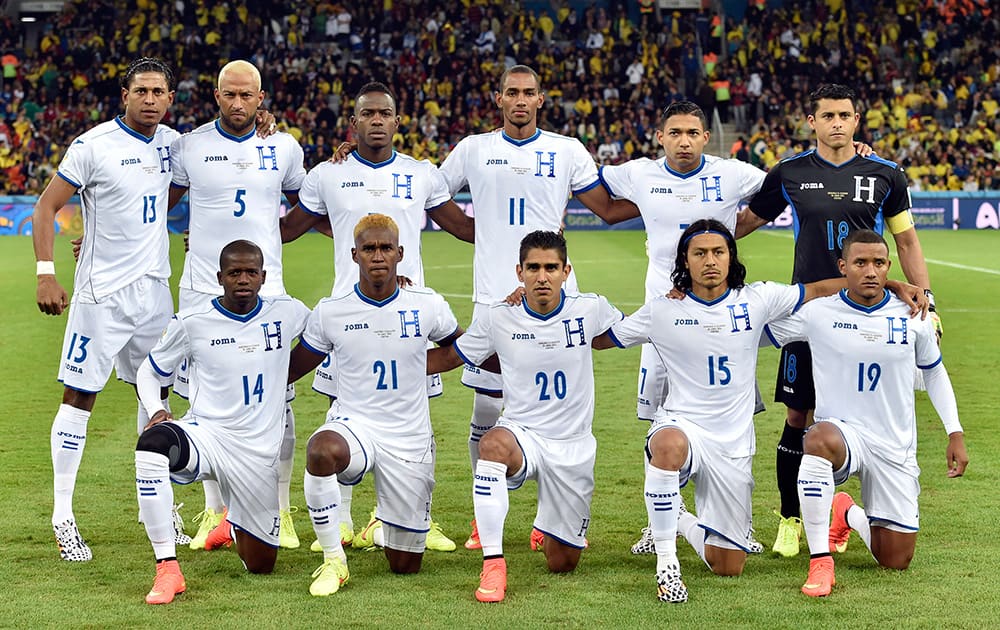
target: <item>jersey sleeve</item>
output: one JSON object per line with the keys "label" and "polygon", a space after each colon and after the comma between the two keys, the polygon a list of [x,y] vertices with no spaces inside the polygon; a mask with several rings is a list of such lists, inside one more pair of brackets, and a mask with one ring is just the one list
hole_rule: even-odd
{"label": "jersey sleeve", "polygon": [[431,183],[430,187],[431,191],[425,203],[425,211],[431,211],[439,207],[451,199],[452,197],[448,184],[440,170],[432,164],[426,162],[427,170]]}
{"label": "jersey sleeve", "polygon": [[620,320],[613,325],[608,332],[612,340],[621,348],[626,348],[648,342],[651,331],[651,314],[652,302],[648,302],[631,315]]}
{"label": "jersey sleeve", "polygon": [[464,362],[471,365],[478,366],[495,352],[492,333],[492,325],[493,309],[489,308],[479,317],[475,318],[466,332],[456,340],[454,346],[457,352]]}
{"label": "jersey sleeve", "polygon": [[443,177],[449,193],[452,197],[467,184],[465,169],[466,162],[469,158],[471,139],[467,138],[459,142],[449,154],[439,168],[439,172]]}
{"label": "jersey sleeve", "polygon": [[282,182],[282,192],[294,193],[299,191],[306,176],[306,172],[304,166],[304,155],[302,147],[295,141],[293,137],[289,136],[289,141],[292,166],[286,171],[285,176]]}
{"label": "jersey sleeve", "polygon": [[744,201],[749,201],[761,190],[767,174],[762,170],[748,163],[738,161],[740,165],[741,176],[740,183],[740,199]]}
{"label": "jersey sleeve", "polygon": [[166,377],[173,375],[175,369],[182,361],[190,355],[190,341],[183,321],[175,315],[170,321],[166,329],[160,339],[149,353],[149,359],[152,366],[159,376]]}
{"label": "jersey sleeve", "polygon": [[328,216],[328,210],[322,196],[321,179],[321,172],[325,165],[325,162],[315,167],[307,173],[302,182],[299,191],[299,206],[305,211],[311,214],[323,216]]}
{"label": "jersey sleeve", "polygon": [[793,314],[770,321],[765,327],[764,334],[773,346],[779,348],[793,341],[807,341],[806,330],[806,321],[805,317],[808,310],[808,305]]}
{"label": "jersey sleeve", "polygon": [[93,156],[90,146],[85,140],[78,138],[68,148],[57,170],[57,175],[62,179],[78,189],[85,187],[90,180],[93,173]]}
{"label": "jersey sleeve", "polygon": [[891,177],[891,189],[883,204],[882,209],[884,214],[888,219],[895,216],[910,209],[912,205],[906,177],[901,167],[897,166],[893,171]]}
{"label": "jersey sleeve", "polygon": [[432,341],[437,342],[450,336],[456,332],[458,328],[458,322],[449,304],[440,294],[433,293],[434,311],[434,322],[431,330],[428,334],[428,338]]}
{"label": "jersey sleeve", "polygon": [[186,140],[185,136],[181,136],[174,141],[170,147],[170,164],[172,175],[171,186],[183,188],[189,188],[190,184],[190,180],[185,166],[184,149],[186,144]]}
{"label": "jersey sleeve", "polygon": [[763,296],[767,314],[765,318],[767,322],[789,315],[797,311],[803,304],[805,293],[805,287],[801,284],[788,285],[774,282],[755,282],[751,286]]}
{"label": "jersey sleeve", "polygon": [[598,330],[600,334],[611,329],[613,325],[623,320],[624,315],[618,308],[611,304],[607,298],[598,294],[597,312]]}
{"label": "jersey sleeve", "polygon": [[913,324],[917,332],[915,346],[915,358],[917,367],[923,370],[931,369],[941,363],[942,357],[935,332],[931,321],[929,318],[925,320],[913,319],[910,320]]}
{"label": "jersey sleeve", "polygon": [[324,305],[322,301],[307,317],[300,338],[300,343],[306,346],[306,348],[315,353],[323,355],[330,353],[333,348],[333,344],[326,333],[323,323],[323,317]]}
{"label": "jersey sleeve", "polygon": [[781,166],[780,164],[767,173],[759,190],[752,198],[749,205],[754,214],[769,222],[777,218],[788,204],[785,194],[781,174]]}
{"label": "jersey sleeve", "polygon": [[634,189],[631,176],[631,170],[630,165],[637,162],[633,161],[618,165],[605,165],[600,167],[598,174],[602,183],[608,191],[609,195],[618,199],[634,199]]}
{"label": "jersey sleeve", "polygon": [[571,191],[576,195],[592,189],[600,184],[597,168],[593,157],[580,141],[574,138],[572,142],[572,170],[570,180]]}
{"label": "jersey sleeve", "polygon": [[293,336],[300,336],[304,331],[306,324],[311,313],[310,309],[298,299],[292,298],[293,305],[292,308],[293,315],[292,320],[292,328]]}

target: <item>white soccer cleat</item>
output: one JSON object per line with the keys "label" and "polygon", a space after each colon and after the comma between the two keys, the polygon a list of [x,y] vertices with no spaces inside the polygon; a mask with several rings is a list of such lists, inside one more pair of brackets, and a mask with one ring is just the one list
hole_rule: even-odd
{"label": "white soccer cleat", "polygon": [[189,545],[191,541],[191,537],[187,535],[184,531],[185,524],[183,519],[179,512],[180,508],[185,504],[181,503],[173,506],[172,511],[172,517],[175,535],[175,545]]}
{"label": "white soccer cleat", "polygon": [[61,558],[66,561],[77,562],[84,562],[92,560],[92,551],[82,538],[77,527],[74,519],[69,519],[59,524],[53,525],[53,529],[59,550]]}

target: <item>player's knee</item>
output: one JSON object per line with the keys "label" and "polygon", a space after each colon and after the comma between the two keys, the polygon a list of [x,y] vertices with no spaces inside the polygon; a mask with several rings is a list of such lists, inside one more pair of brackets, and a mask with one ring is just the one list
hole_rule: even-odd
{"label": "player's knee", "polygon": [[684,464],[687,458],[688,450],[688,442],[683,432],[676,429],[667,428],[658,431],[650,438],[648,446],[651,457],[651,465],[666,470],[679,470]]}
{"label": "player's knee", "polygon": [[838,429],[829,423],[822,422],[814,425],[806,432],[803,441],[803,453],[814,455],[833,461],[836,455],[844,447],[843,438]]}
{"label": "player's knee", "polygon": [[560,553],[547,553],[546,558],[549,571],[553,573],[566,573],[574,571],[578,564],[580,557],[580,553]]}
{"label": "player's knee", "polygon": [[312,436],[307,447],[307,455],[306,468],[311,475],[326,476],[343,471],[350,462],[350,449],[345,439],[334,431],[322,431]]}
{"label": "player's knee", "polygon": [[499,462],[508,462],[512,457],[517,446],[513,437],[508,430],[494,428],[486,432],[479,441],[479,449],[480,459]]}
{"label": "player's knee", "polygon": [[256,574],[268,574],[272,573],[276,562],[276,553],[274,556],[264,555],[254,555],[253,557],[243,558],[244,565],[249,573]]}
{"label": "player's knee", "polygon": [[386,555],[389,565],[390,571],[396,574],[415,574],[419,572],[421,567],[423,554],[400,552],[393,552],[386,547]]}
{"label": "player's knee", "polygon": [[914,554],[914,549],[910,548],[894,549],[879,549],[873,554],[878,564],[884,568],[902,571],[908,569]]}

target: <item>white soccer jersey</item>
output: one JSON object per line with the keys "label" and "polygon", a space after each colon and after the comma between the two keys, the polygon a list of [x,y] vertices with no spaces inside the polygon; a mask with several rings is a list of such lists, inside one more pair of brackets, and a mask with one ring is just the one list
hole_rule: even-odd
{"label": "white soccer jersey", "polygon": [[559,307],[544,316],[529,309],[526,301],[515,307],[502,302],[490,307],[485,316],[475,319],[467,332],[456,341],[456,350],[468,365],[479,365],[494,353],[498,354],[503,382],[504,406],[502,417],[550,439],[574,438],[591,433],[594,404],[594,382],[591,341],[624,317],[604,296],[588,293],[568,296],[563,292]]}
{"label": "white soccer jersey", "polygon": [[758,344],[768,322],[790,314],[803,302],[804,286],[757,282],[736,290],[730,290],[712,302],[705,302],[689,292],[683,300],[660,297],[650,301],[629,317],[612,327],[611,336],[619,346],[627,347],[650,342],[666,368],[669,386],[668,397],[659,412],[683,417],[708,431],[730,457],[746,457],[756,452],[753,419]]}
{"label": "white soccer jersey", "polygon": [[768,324],[768,331],[772,342],[779,346],[795,340],[808,341],[810,345],[816,394],[816,419],[837,419],[855,427],[865,435],[867,440],[892,461],[902,462],[913,456],[917,446],[914,394],[915,365],[922,369],[932,368],[942,360],[931,320],[910,319],[908,306],[887,291],[879,303],[868,308],[851,301],[844,289],[839,294],[811,301],[792,317]]}
{"label": "white soccer jersey", "polygon": [[168,236],[166,227],[169,186],[171,178],[171,144],[178,136],[177,132],[160,124],[149,139],[126,126],[120,116],[98,125],[76,138],[67,150],[57,172],[58,176],[79,190],[84,224],[84,239],[74,278],[74,299],[94,303],[145,276],[166,279],[170,276]]}
{"label": "white soccer jersey", "polygon": [[262,250],[267,278],[261,289],[262,296],[276,296],[286,293],[283,285],[279,212],[283,192],[297,193],[305,176],[302,149],[291,135],[279,132],[263,139],[256,135],[256,128],[239,137],[226,133],[216,119],[180,137],[171,148],[173,175],[172,185],[188,189],[190,207],[189,232],[189,250],[186,255],[179,287],[209,294],[218,294],[219,255],[223,247],[233,240],[246,239],[258,245]]}
{"label": "white soccer jersey", "polygon": [[299,301],[287,296],[259,299],[257,306],[246,315],[237,315],[225,309],[217,298],[206,304],[179,312],[170,322],[162,338],[148,355],[152,366],[162,377],[170,377],[183,359],[188,358],[198,372],[190,391],[190,409],[185,419],[197,422],[216,423],[239,440],[246,452],[266,457],[275,455],[282,438],[289,358],[294,339],[303,329],[310,310]]}
{"label": "white soccer jersey", "polygon": [[704,155],[700,166],[689,173],[681,174],[669,168],[665,156],[653,161],[647,158],[635,159],[620,165],[602,167],[600,173],[601,179],[613,197],[629,199],[638,206],[646,228],[648,240],[648,265],[646,279],[646,301],[665,294],[672,288],[671,274],[674,268],[679,238],[688,225],[699,219],[717,219],[734,232],[740,203],[747,201],[761,188],[766,173],[749,164],[738,160]]}
{"label": "white soccer jersey", "polygon": [[339,377],[339,415],[350,419],[351,415],[365,418],[386,447],[397,453],[404,453],[412,447],[426,448],[426,441],[419,443],[413,437],[430,435],[431,430],[427,392],[426,356],[428,340],[436,342],[455,334],[459,326],[446,300],[433,290],[421,287],[398,289],[386,300],[378,302],[363,295],[356,284],[350,292],[321,300],[310,317],[300,341],[317,354],[333,354]]}
{"label": "white soccer jersey", "polygon": [[334,237],[334,285],[332,295],[341,295],[350,291],[358,276],[358,268],[351,255],[354,244],[354,228],[364,216],[376,212],[388,215],[398,224],[400,245],[404,248],[403,259],[398,263],[397,273],[405,276],[419,286],[425,284],[421,255],[421,231],[425,223],[425,211],[433,210],[450,200],[451,196],[441,175],[432,163],[394,152],[391,158],[381,163],[371,163],[354,151],[342,164],[320,163],[309,172],[300,191],[299,206],[307,212],[328,217]]}
{"label": "white soccer jersey", "polygon": [[526,140],[513,140],[502,131],[469,136],[460,141],[440,167],[452,195],[469,184],[475,214],[474,301],[491,305],[503,299],[520,284],[516,275],[520,242],[528,233],[538,230],[560,231],[570,194],[588,191],[600,184],[593,157],[577,139],[540,130]]}

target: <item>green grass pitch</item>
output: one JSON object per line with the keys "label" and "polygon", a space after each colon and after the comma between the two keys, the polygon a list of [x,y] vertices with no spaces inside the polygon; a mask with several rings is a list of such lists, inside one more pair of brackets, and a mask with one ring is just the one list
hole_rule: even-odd
{"label": "green grass pitch", "polygon": [[[654,558],[627,553],[646,520],[642,500],[642,446],[645,426],[633,417],[638,350],[597,352],[595,433],[599,444],[589,549],[573,575],[548,575],[541,555],[527,550],[535,500],[533,485],[512,494],[504,544],[509,564],[509,596],[502,605],[479,605],[472,597],[480,568],[479,552],[427,553],[420,575],[391,576],[382,554],[349,550],[351,582],[333,598],[311,598],[307,586],[320,557],[307,551],[313,535],[303,507],[294,517],[303,547],[281,552],[273,576],[248,576],[233,551],[178,551],[189,589],[168,607],[150,607],[142,601],[153,579],[152,553],[137,518],[133,465],[135,401],[131,388],[113,380],[97,400],[77,488],[75,508],[82,532],[94,550],[94,561],[82,565],[59,561],[50,526],[51,488],[49,429],[62,392],[55,375],[65,319],[42,316],[34,305],[34,264],[29,237],[0,238],[0,285],[5,296],[0,341],[0,535],[2,584],[0,626],[23,627],[194,627],[485,627],[662,627],[666,625],[804,627],[981,627],[995,624],[1000,548],[993,533],[997,518],[995,480],[1000,476],[997,413],[998,344],[995,323],[1000,312],[996,232],[923,231],[921,237],[945,327],[944,354],[957,394],[972,461],[965,478],[945,479],[945,434],[925,395],[918,393],[919,455],[922,468],[922,526],[911,570],[901,573],[879,570],[856,536],[838,562],[838,583],[831,597],[817,602],[798,593],[807,568],[806,552],[793,560],[754,555],[741,578],[714,577],[683,542],[677,544],[691,600],[684,606],[661,605],[655,598]],[[457,371],[445,376],[445,395],[430,403],[439,451],[434,516],[460,545],[472,514],[467,439],[471,392],[460,385]],[[602,292],[627,313],[640,306],[645,269],[644,234],[637,232],[570,232],[570,252],[583,290]],[[471,312],[471,248],[440,232],[423,237],[428,284],[447,296],[460,322],[467,326]],[[329,291],[332,277],[332,248],[326,239],[314,233],[284,249],[286,288],[310,306]],[[758,438],[754,515],[758,539],[769,545],[776,531],[773,451],[783,422],[783,409],[773,403],[756,419]],[[739,243],[751,279],[789,280],[792,241],[788,232],[756,233]],[[325,403],[303,380],[295,406],[299,441],[292,489],[293,503],[303,506],[301,486],[305,439],[323,419]],[[758,377],[767,398],[772,390],[777,351],[762,349]],[[363,526],[373,503],[370,480],[354,493],[355,526]],[[59,237],[56,248],[59,278],[68,289],[73,269],[68,239]],[[189,520],[203,505],[200,487],[175,488]],[[172,241],[176,285],[183,245]]]}

